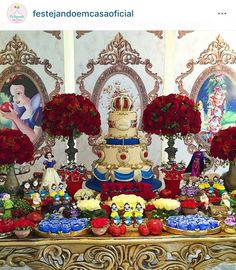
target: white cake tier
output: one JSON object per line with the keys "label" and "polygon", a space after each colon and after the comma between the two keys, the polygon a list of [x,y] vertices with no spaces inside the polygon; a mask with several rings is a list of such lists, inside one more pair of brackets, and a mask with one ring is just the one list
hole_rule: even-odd
{"label": "white cake tier", "polygon": [[114,168],[108,168],[107,166],[101,165],[96,164],[92,171],[95,178],[99,180],[100,181],[115,181],[126,182],[134,180],[136,181],[140,181],[145,179],[149,179],[153,178],[153,174],[152,169],[150,165],[144,165],[137,169],[134,169],[126,167],[120,167],[116,169]]}
{"label": "white cake tier", "polygon": [[[146,162],[151,163],[147,159],[148,156],[147,147],[145,144],[122,145],[117,145],[103,144],[99,146],[98,154],[99,160],[97,161],[100,165],[116,167],[116,168],[121,167],[128,167],[132,168],[133,167],[137,168],[141,166],[143,166],[144,162]],[[139,138],[123,139],[125,140],[119,139],[112,139],[110,138],[105,140],[107,140],[107,142],[113,143],[115,142],[120,144],[124,143],[135,142],[139,142]]]}
{"label": "white cake tier", "polygon": [[134,137],[138,135],[137,124],[137,113],[132,111],[112,111],[114,112],[109,112],[108,121],[109,128],[108,130],[108,134],[110,137],[114,137],[118,138],[123,137]]}

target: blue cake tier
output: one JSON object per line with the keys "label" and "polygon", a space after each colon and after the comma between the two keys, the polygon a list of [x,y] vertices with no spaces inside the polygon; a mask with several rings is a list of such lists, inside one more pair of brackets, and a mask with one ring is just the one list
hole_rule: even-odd
{"label": "blue cake tier", "polygon": [[105,140],[107,145],[135,145],[140,144],[140,139],[138,138],[125,138],[121,139],[115,138],[106,138]]}

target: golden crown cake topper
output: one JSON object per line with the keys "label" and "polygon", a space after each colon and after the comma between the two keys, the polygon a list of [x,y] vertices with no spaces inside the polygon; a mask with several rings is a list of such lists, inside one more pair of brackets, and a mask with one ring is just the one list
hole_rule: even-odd
{"label": "golden crown cake topper", "polygon": [[112,101],[112,106],[113,111],[131,111],[133,107],[133,101],[129,95],[127,93],[125,89],[122,90],[121,89],[118,95],[119,96],[114,97]]}

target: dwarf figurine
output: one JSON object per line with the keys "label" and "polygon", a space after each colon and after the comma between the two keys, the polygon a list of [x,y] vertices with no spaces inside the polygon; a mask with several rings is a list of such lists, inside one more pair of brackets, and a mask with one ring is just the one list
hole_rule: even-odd
{"label": "dwarf figurine", "polygon": [[205,209],[207,210],[209,206],[209,199],[205,192],[203,191],[201,191],[200,200],[200,202],[204,203]]}
{"label": "dwarf figurine", "polygon": [[64,193],[63,200],[63,204],[66,205],[70,203],[71,199],[71,198],[68,193]]}
{"label": "dwarf figurine", "polygon": [[42,186],[42,189],[40,190],[40,194],[42,198],[43,199],[47,199],[45,198],[49,197],[49,187],[47,182],[44,182]]}
{"label": "dwarf figurine", "polygon": [[52,184],[51,188],[50,197],[54,198],[57,193],[57,192],[56,189],[57,191],[57,186],[54,184]]}
{"label": "dwarf figurine", "polygon": [[110,216],[113,221],[115,225],[119,225],[120,223],[120,217],[118,211],[117,205],[113,202],[111,205],[111,214]]}
{"label": "dwarf figurine", "polygon": [[138,202],[136,205],[135,212],[134,210],[134,215],[136,222],[136,224],[140,225],[141,223],[142,225],[143,215],[143,210],[144,212],[143,207],[141,204],[141,203]]}
{"label": "dwarf figurine", "polygon": [[57,192],[60,197],[63,197],[65,193],[65,188],[63,184],[64,183],[59,183],[58,188],[58,192]]}
{"label": "dwarf figurine", "polygon": [[24,197],[26,199],[32,198],[31,197],[32,191],[30,185],[30,183],[28,182],[26,182],[23,187]]}
{"label": "dwarf figurine", "polygon": [[123,216],[125,220],[124,221],[125,224],[127,225],[131,225],[132,221],[133,212],[131,207],[129,203],[125,203],[124,206],[124,210],[125,212]]}
{"label": "dwarf figurine", "polygon": [[38,193],[39,191],[39,184],[38,180],[34,180],[33,183],[32,188],[35,193]]}
{"label": "dwarf figurine", "polygon": [[33,193],[31,197],[32,197],[33,200],[32,205],[33,209],[36,210],[41,210],[41,198],[39,193]]}
{"label": "dwarf figurine", "polygon": [[221,198],[220,206],[221,205],[223,205],[227,207],[229,216],[231,213],[232,215],[231,200],[227,192],[223,192]]}
{"label": "dwarf figurine", "polygon": [[11,218],[12,216],[11,211],[14,205],[14,202],[11,200],[10,195],[11,194],[5,193],[2,198],[3,201],[4,213],[3,217],[6,218]]}
{"label": "dwarf figurine", "polygon": [[72,203],[71,210],[71,217],[78,217],[79,211],[78,213],[78,209],[75,203]]}

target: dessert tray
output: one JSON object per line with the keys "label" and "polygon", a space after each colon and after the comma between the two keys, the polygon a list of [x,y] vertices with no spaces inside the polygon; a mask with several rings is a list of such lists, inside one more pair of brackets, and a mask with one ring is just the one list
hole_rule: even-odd
{"label": "dessert tray", "polygon": [[172,234],[187,235],[191,235],[191,236],[195,235],[197,236],[201,235],[216,234],[220,232],[222,228],[221,229],[221,225],[219,221],[211,217],[204,215],[194,214],[196,215],[176,216],[169,216],[166,220],[164,225],[164,229],[168,232]]}
{"label": "dessert tray", "polygon": [[13,232],[8,232],[6,233],[0,233],[0,239],[6,238],[12,236],[13,234]]}
{"label": "dessert tray", "polygon": [[166,225],[163,226],[163,227],[165,231],[166,231],[172,234],[183,235],[195,236],[208,235],[216,234],[220,232],[221,232],[221,226],[219,226],[213,229],[202,230],[198,229],[194,230],[182,230],[170,227]]}
{"label": "dessert tray", "polygon": [[72,231],[68,233],[63,233],[61,232],[57,233],[43,232],[41,231],[37,228],[35,228],[35,231],[38,236],[45,238],[66,238],[82,236],[87,235],[89,231],[89,227],[78,231]]}

